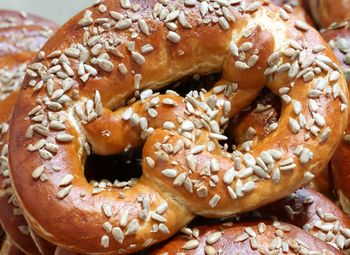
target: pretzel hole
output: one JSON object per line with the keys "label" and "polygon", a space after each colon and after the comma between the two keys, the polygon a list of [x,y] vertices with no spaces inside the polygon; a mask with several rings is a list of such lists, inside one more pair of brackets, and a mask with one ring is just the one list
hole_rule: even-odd
{"label": "pretzel hole", "polygon": [[231,145],[228,147],[234,149],[236,145],[244,146],[244,142],[245,143],[254,139],[262,139],[266,137],[270,134],[276,129],[281,115],[281,111],[282,103],[280,97],[274,94],[269,90],[265,88],[261,93],[259,97],[247,108],[243,110],[233,118],[230,125],[228,129],[226,129],[226,134],[229,138],[228,144]]}
{"label": "pretzel hole", "polygon": [[92,183],[94,186],[99,185],[103,185],[107,183],[111,184],[117,188],[123,188],[132,185],[133,181],[141,177],[142,173],[142,149],[138,148],[122,154],[107,156],[103,156],[95,154],[90,155],[87,159],[85,165],[85,176],[88,182]]}
{"label": "pretzel hole", "polygon": [[[85,165],[85,178],[94,186],[112,185],[117,188],[126,188],[132,186],[132,185],[136,179],[140,178],[142,174],[142,146],[139,148],[132,148],[124,153],[108,156],[104,156],[96,154],[93,154],[87,157]],[[165,94],[167,89],[174,90],[182,96],[185,97],[188,92],[195,90],[199,91],[202,89],[208,90],[212,88],[214,84],[218,81],[222,74],[218,73],[204,76],[195,75],[176,82],[158,91],[153,91],[162,93],[160,94]]]}

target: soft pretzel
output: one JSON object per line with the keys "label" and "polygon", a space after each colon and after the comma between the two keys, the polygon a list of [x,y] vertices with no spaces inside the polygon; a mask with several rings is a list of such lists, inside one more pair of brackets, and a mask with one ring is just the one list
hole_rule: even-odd
{"label": "soft pretzel", "polygon": [[341,22],[350,18],[350,0],[339,0],[335,1],[331,0],[309,0],[305,2],[308,4],[312,17],[316,24],[321,28],[327,28],[332,24]]}
{"label": "soft pretzel", "polygon": [[347,80],[349,85],[350,77],[350,56],[348,53],[350,50],[350,39],[349,24],[346,20],[342,22],[333,24],[333,25],[321,31],[321,34],[330,45],[332,48],[341,64]]}
{"label": "soft pretzel", "polygon": [[257,100],[251,105],[243,111],[236,116],[233,120],[228,130],[228,136],[233,138],[236,144],[240,144],[243,148],[253,140],[257,140],[259,142],[267,137],[276,130],[280,116],[281,108],[281,101],[279,97],[270,92],[263,91]]}
{"label": "soft pretzel", "polygon": [[311,189],[301,189],[279,201],[258,210],[250,214],[266,219],[268,218],[282,221],[293,225],[302,228],[314,236],[332,245],[346,254],[350,254],[350,219],[343,211],[327,198],[321,194]]}
{"label": "soft pretzel", "polygon": [[[17,97],[20,85],[25,75],[26,67],[51,33],[55,25],[46,20],[30,15],[23,13],[0,10],[0,113],[0,221],[2,226],[14,245],[27,254],[41,254],[30,235],[29,228],[19,207],[10,185],[8,162],[8,136],[10,116]],[[50,253],[42,253],[46,255]]]}
{"label": "soft pretzel", "polygon": [[342,253],[326,243],[308,234],[304,231],[292,225],[276,221],[274,222],[260,221],[262,222],[232,223],[228,222],[221,225],[198,226],[192,229],[187,228],[183,231],[187,234],[178,235],[167,243],[154,251],[149,252],[153,255],[177,255],[179,254],[194,255],[207,254],[205,255],[226,254],[282,254],[282,252],[289,254],[342,254]]}
{"label": "soft pretzel", "polygon": [[[343,137],[343,140],[336,151],[331,161],[331,165],[335,188],[337,193],[340,204],[344,211],[350,214],[350,191],[348,183],[350,180],[350,158],[349,160],[350,152],[350,135],[349,137],[350,129],[350,122],[348,124]],[[322,31],[322,35],[331,46],[341,64],[347,80],[349,87],[350,83],[350,53],[348,53],[350,49],[350,32],[348,23],[349,22],[345,21],[338,24],[335,24],[328,28]]]}
{"label": "soft pretzel", "polygon": [[[244,224],[243,222],[247,220],[257,219],[281,221],[285,222],[297,227],[302,228],[317,238],[333,246],[346,254],[349,254],[350,236],[350,218],[344,213],[331,201],[319,193],[311,189],[300,189],[285,198],[267,206],[238,217],[239,223]],[[58,247],[55,255],[71,255],[71,253]],[[217,224],[217,221],[210,222],[210,220],[206,219],[198,219],[196,224],[205,224],[205,222],[212,224]],[[233,251],[222,249],[223,255]],[[184,228],[182,232],[188,232],[188,228]],[[180,251],[174,250],[175,253]],[[172,244],[174,241],[170,241]]]}
{"label": "soft pretzel", "polygon": [[[240,143],[243,150],[252,142],[258,142],[266,137],[274,131],[278,125],[281,108],[281,100],[271,93],[263,92],[258,100],[252,104],[249,108],[239,114],[234,120],[228,130],[229,136],[233,138],[235,142]],[[333,193],[334,187],[330,168],[326,167],[310,184],[313,189],[318,191],[330,198],[335,198]]]}
{"label": "soft pretzel", "polygon": [[[314,29],[265,1],[220,1],[208,2],[185,1],[116,1],[97,1],[96,5],[75,16],[50,39],[30,68],[14,111],[9,149],[10,163],[13,186],[28,220],[36,232],[56,245],[76,252],[107,254],[135,252],[166,239],[188,223],[196,215],[217,218],[248,211],[282,198],[312,180],[326,164],[339,141],[347,119],[347,87],[332,51]],[[218,142],[227,138],[221,134],[230,118],[254,100],[265,85],[275,93],[281,91],[291,99],[283,105],[279,126],[274,133],[258,144],[253,144],[250,152],[226,152]],[[143,175],[132,187],[120,190],[107,186],[94,187],[87,182],[83,172],[85,160],[91,151],[101,155],[109,155],[125,151],[143,144]],[[170,90],[165,94],[152,94],[151,89],[156,90],[187,75],[212,73],[223,70],[223,77],[209,92],[191,92],[185,99]],[[43,175],[48,181],[40,182]]]}

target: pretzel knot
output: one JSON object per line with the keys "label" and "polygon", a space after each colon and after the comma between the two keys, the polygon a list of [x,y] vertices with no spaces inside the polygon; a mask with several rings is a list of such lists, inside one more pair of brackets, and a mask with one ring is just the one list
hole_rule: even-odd
{"label": "pretzel knot", "polygon": [[[69,21],[45,46],[27,76],[14,113],[10,142],[10,165],[14,189],[32,227],[42,236],[61,247],[81,253],[120,254],[135,252],[166,239],[187,224],[197,215],[209,217],[223,217],[251,210],[284,197],[310,181],[324,167],[341,137],[347,118],[347,88],[331,50],[312,28],[265,1],[216,2],[170,1],[163,5],[155,1],[142,2],[116,1],[108,0],[93,7]],[[265,86],[282,99],[281,117],[270,135],[258,142],[251,141],[243,146],[244,150],[230,152],[219,143],[227,139],[224,132],[231,119],[254,100]],[[143,175],[132,187],[121,190],[105,185],[94,187],[87,182],[83,172],[86,159],[91,152],[102,155],[120,153],[143,144],[142,163]],[[192,91],[184,98],[172,91],[162,94],[152,92],[193,73],[205,74],[222,71],[222,77],[211,90]],[[18,158],[29,159],[24,165]]]}

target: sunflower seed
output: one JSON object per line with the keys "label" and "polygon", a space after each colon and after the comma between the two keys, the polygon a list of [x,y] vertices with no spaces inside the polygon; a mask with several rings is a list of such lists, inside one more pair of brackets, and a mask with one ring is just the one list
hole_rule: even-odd
{"label": "sunflower seed", "polygon": [[129,26],[130,28],[132,24],[132,20],[130,19],[124,19],[119,21],[118,21],[115,26],[115,28],[120,30],[129,28]]}
{"label": "sunflower seed", "polygon": [[58,192],[56,196],[60,199],[64,199],[70,192],[72,188],[72,185],[68,186],[62,189]]}
{"label": "sunflower seed", "polygon": [[140,53],[133,51],[132,52],[132,57],[135,62],[139,65],[143,65],[145,63],[145,59]]}
{"label": "sunflower seed", "polygon": [[42,174],[44,173],[45,169],[45,167],[43,166],[39,166],[41,167],[38,167],[34,170],[32,174],[32,178],[35,180],[39,179]]}
{"label": "sunflower seed", "polygon": [[166,169],[160,172],[162,173],[162,174],[167,177],[171,178],[175,178],[177,175],[177,170],[175,169]]}
{"label": "sunflower seed", "polygon": [[120,63],[119,65],[118,63],[118,68],[120,73],[124,75],[126,75],[128,72],[128,70],[126,66],[122,63]]}
{"label": "sunflower seed", "polygon": [[62,179],[59,184],[60,187],[63,187],[71,184],[73,180],[74,177],[72,176],[74,175],[68,174],[66,175],[62,178]]}
{"label": "sunflower seed", "polygon": [[243,233],[237,237],[236,238],[234,241],[235,242],[242,242],[248,239],[249,237],[249,235],[248,234],[244,232],[245,233]]}
{"label": "sunflower seed", "polygon": [[168,40],[174,43],[179,43],[181,39],[180,35],[172,31],[169,31],[167,37]]}
{"label": "sunflower seed", "polygon": [[107,235],[103,235],[105,236],[102,236],[101,241],[101,246],[105,248],[108,248],[109,246],[109,237]]}
{"label": "sunflower seed", "polygon": [[112,234],[116,242],[119,242],[117,243],[122,244],[124,240],[124,234],[122,230],[118,227],[115,227],[114,229],[113,227]]}
{"label": "sunflower seed", "polygon": [[295,27],[299,29],[304,31],[308,31],[309,30],[309,26],[304,22],[300,20],[296,20],[295,23]]}
{"label": "sunflower seed", "polygon": [[211,208],[215,208],[220,200],[221,198],[222,197],[217,194],[215,194],[209,202],[209,204]]}
{"label": "sunflower seed", "polygon": [[140,29],[145,35],[149,36],[150,34],[150,33],[149,27],[145,20],[141,19],[139,19],[138,24],[140,28]]}
{"label": "sunflower seed", "polygon": [[72,141],[74,137],[71,135],[65,133],[61,133],[56,135],[56,140],[60,142],[68,142]]}
{"label": "sunflower seed", "polygon": [[191,250],[196,249],[199,245],[199,244],[198,240],[192,239],[194,240],[190,240],[185,243],[182,248],[186,250]]}
{"label": "sunflower seed", "polygon": [[104,213],[107,218],[111,218],[113,214],[112,208],[110,204],[108,202],[104,202],[102,205],[102,209]]}
{"label": "sunflower seed", "polygon": [[221,238],[222,234],[221,232],[216,232],[211,234],[206,238],[206,242],[209,246],[210,245],[214,244]]}
{"label": "sunflower seed", "polygon": [[98,62],[97,63],[100,68],[104,71],[108,72],[112,72],[114,69],[114,64],[110,61],[106,59],[101,59],[103,60],[98,60]]}

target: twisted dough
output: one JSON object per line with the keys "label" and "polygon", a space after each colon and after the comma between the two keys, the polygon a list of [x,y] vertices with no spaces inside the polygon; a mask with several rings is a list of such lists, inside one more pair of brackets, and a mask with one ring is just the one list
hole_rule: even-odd
{"label": "twisted dough", "polygon": [[[340,204],[344,211],[350,214],[350,189],[348,183],[350,180],[350,157],[349,159],[350,151],[350,135],[349,137],[350,129],[350,123],[348,123],[347,127],[344,134],[343,139],[336,151],[332,159],[331,164],[332,171],[334,179],[334,183],[339,200]],[[350,49],[350,39],[349,26],[347,21],[345,21],[334,25],[329,28],[322,31],[322,35],[331,46],[336,54],[337,57],[341,64],[347,80],[349,87],[350,83],[350,55],[347,53]]]}
{"label": "twisted dough", "polygon": [[[47,39],[52,33],[52,29],[56,27],[54,24],[46,20],[24,13],[0,10],[0,209],[0,221],[6,233],[11,240],[11,246],[8,246],[10,255],[17,250],[14,245],[26,254],[50,254],[48,253],[40,253],[30,234],[28,225],[18,205],[11,186],[11,182],[9,178],[8,155],[8,139],[9,123],[14,104],[18,94],[20,86],[25,75],[26,67]],[[44,242],[39,237],[39,241]]]}
{"label": "twisted dough", "polygon": [[339,0],[335,1],[329,0],[308,0],[307,3],[309,7],[312,16],[316,24],[321,28],[327,28],[333,24],[342,22],[350,18],[349,13],[350,0]]}
{"label": "twisted dough", "polygon": [[[239,114],[234,120],[228,130],[229,136],[233,138],[235,142],[240,143],[243,150],[253,142],[259,142],[273,132],[278,125],[278,123],[281,107],[281,100],[271,93],[263,92],[261,96],[245,111]],[[334,197],[333,196],[334,187],[330,167],[327,166],[319,175],[314,178],[310,185],[314,189],[330,198]],[[339,171],[340,175],[341,171]]]}
{"label": "twisted dough", "polygon": [[345,213],[330,200],[319,193],[311,189],[301,189],[279,201],[259,209],[251,214],[264,218],[277,219],[303,229],[317,238],[330,244],[346,254],[350,254],[350,219]]}
{"label": "twisted dough", "polygon": [[[115,1],[109,0],[101,2],[79,14],[62,27],[43,48],[26,78],[15,109],[10,138],[10,165],[14,188],[28,220],[35,231],[58,246],[80,253],[118,254],[134,252],[166,239],[187,224],[196,215],[211,217],[222,217],[251,210],[284,197],[310,181],[326,164],[339,141],[347,119],[347,105],[348,93],[345,81],[331,50],[317,33],[311,27],[264,1],[243,1],[230,3],[223,0],[208,3],[171,1],[159,3],[155,1]],[[278,129],[264,140],[250,147],[250,152],[235,151],[229,154],[218,142],[227,138],[222,134],[230,118],[253,101],[266,84],[269,89],[285,98]],[[90,152],[107,155],[125,151],[143,144],[143,177],[131,188],[119,190],[104,186],[94,187],[88,184],[83,172],[85,161]],[[209,91],[191,92],[185,99],[170,91],[164,95],[153,94],[150,89],[156,90],[187,75],[212,73],[223,70],[222,79]],[[48,180],[43,183],[39,180],[44,175]],[[37,203],[32,203],[34,196]]]}
{"label": "twisted dough", "polygon": [[235,224],[228,222],[221,225],[206,226],[202,226],[187,230],[187,235],[179,235],[174,238],[163,246],[148,253],[154,255],[161,255],[165,254],[170,255],[180,254],[193,255],[214,255],[222,252],[222,254],[279,254],[282,250],[289,254],[306,254],[310,253],[323,254],[343,254],[331,246],[308,234],[304,231],[292,225],[275,221],[275,222],[262,221],[260,222],[251,222]]}

